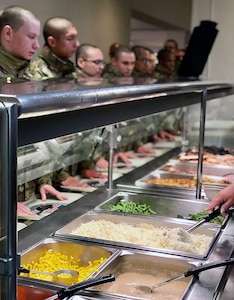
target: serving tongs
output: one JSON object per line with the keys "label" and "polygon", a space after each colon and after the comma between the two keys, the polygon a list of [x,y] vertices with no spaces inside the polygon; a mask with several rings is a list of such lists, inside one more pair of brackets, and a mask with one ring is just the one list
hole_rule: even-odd
{"label": "serving tongs", "polygon": [[156,289],[160,287],[178,280],[194,275],[198,275],[199,273],[204,271],[207,270],[223,266],[227,266],[233,264],[234,264],[234,258],[227,258],[229,259],[221,260],[205,264],[195,267],[191,268],[187,271],[181,275],[174,277],[162,282],[156,284],[150,287],[148,286],[139,286],[138,289],[145,293],[151,293]]}
{"label": "serving tongs", "polygon": [[210,221],[221,214],[220,209],[220,207],[217,208],[212,212],[208,214],[201,220],[197,222],[186,230],[186,231],[190,233],[192,232],[203,224]]}
{"label": "serving tongs", "polygon": [[47,300],[64,299],[64,298],[73,296],[75,293],[81,290],[97,285],[105,283],[114,281],[115,280],[115,276],[111,274],[107,275],[103,275],[105,276],[89,279],[68,287],[60,289],[56,294],[49,297],[44,300]]}

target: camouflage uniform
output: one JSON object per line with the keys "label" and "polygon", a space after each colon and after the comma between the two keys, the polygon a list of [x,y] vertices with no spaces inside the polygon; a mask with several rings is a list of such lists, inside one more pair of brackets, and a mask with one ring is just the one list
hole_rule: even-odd
{"label": "camouflage uniform", "polygon": [[171,71],[166,68],[163,66],[159,64],[158,64],[155,69],[152,75],[155,79],[161,80],[168,79],[174,79],[176,78],[176,74],[175,71]]}
{"label": "camouflage uniform", "polygon": [[77,67],[76,66],[75,74],[76,72],[76,77],[79,78],[85,78],[90,77],[88,75],[83,72],[83,70]]}
{"label": "camouflage uniform", "polygon": [[[39,54],[37,59],[31,62],[29,66],[25,71],[25,73],[28,79],[39,80],[44,80],[52,78],[76,78],[75,65],[68,59],[61,59],[55,55],[47,45],[44,45],[41,50]],[[66,179],[70,175],[69,168],[65,167],[60,170],[55,172],[56,173],[47,174],[38,179],[37,185],[39,190],[44,184],[52,184],[52,181],[59,182]]]}
{"label": "camouflage uniform", "polygon": [[108,72],[109,70],[112,66],[113,65],[109,62],[110,63],[105,64],[105,66],[103,70],[102,74]]}
{"label": "camouflage uniform", "polygon": [[60,78],[64,77],[69,78],[76,78],[75,69],[75,67],[73,63],[68,59],[61,59],[54,54],[47,45],[44,45],[39,54],[37,59],[36,60],[31,62],[29,67],[27,68],[25,72],[28,79],[41,80],[43,80],[51,78]]}
{"label": "camouflage uniform", "polygon": [[4,77],[21,78],[25,78],[25,68],[27,68],[29,64],[29,61],[20,59],[13,56],[9,53],[5,51],[1,46],[0,48],[0,78]]}
{"label": "camouflage uniform", "polygon": [[181,128],[183,120],[183,108],[176,108],[178,109],[162,112],[161,112],[155,115],[155,124],[157,131],[165,130],[168,131],[172,133],[177,133],[175,132],[181,131],[182,128]]}
{"label": "camouflage uniform", "polygon": [[110,63],[110,65],[107,69],[103,71],[102,76],[103,78],[110,79],[118,77],[123,77],[124,75],[120,72],[112,65]]}
{"label": "camouflage uniform", "polygon": [[138,78],[139,77],[152,77],[152,75],[147,73],[143,73],[135,69],[134,69],[131,76],[134,77]]}

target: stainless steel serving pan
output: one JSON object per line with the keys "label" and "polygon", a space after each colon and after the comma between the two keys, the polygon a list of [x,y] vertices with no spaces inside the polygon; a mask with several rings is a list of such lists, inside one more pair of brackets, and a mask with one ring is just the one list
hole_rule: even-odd
{"label": "stainless steel serving pan", "polygon": [[[60,252],[68,256],[72,256],[79,266],[87,266],[89,263],[89,261],[94,261],[100,259],[101,257],[109,259],[119,251],[114,248],[94,245],[87,242],[80,242],[68,240],[63,240],[53,237],[47,238],[27,249],[21,254],[21,265],[25,265],[30,264],[34,261],[34,262],[38,262],[40,257],[42,257],[49,250],[56,252]],[[96,271],[86,277],[88,278],[94,275]],[[105,262],[99,267],[99,271],[105,263]],[[34,280],[36,279],[30,278],[28,280]]]}
{"label": "stainless steel serving pan", "polygon": [[171,198],[163,196],[156,196],[144,194],[139,194],[124,192],[118,192],[118,193],[109,199],[108,199],[101,204],[95,207],[94,211],[101,211],[112,212],[110,208],[120,202],[127,203],[132,202],[138,204],[145,204],[150,206],[152,210],[156,212],[155,217],[161,216],[166,217],[175,218],[183,216],[183,217],[187,217],[190,213],[194,214],[205,210],[209,203],[208,201],[204,200],[197,199],[195,200],[187,199]]}
{"label": "stainless steel serving pan", "polygon": [[[176,161],[169,160],[166,164],[162,165],[158,170],[161,172],[167,172],[179,174],[184,174],[192,176],[196,176],[197,174],[197,163],[193,163]],[[234,168],[233,166],[219,165],[211,165],[205,164],[203,165],[203,169],[202,171],[203,175],[218,176],[224,176],[231,173],[234,173]],[[175,171],[164,170],[164,169],[169,167],[173,167],[171,168]]]}
{"label": "stainless steel serving pan", "polygon": [[[181,256],[197,258],[203,259],[208,256],[221,230],[220,226],[213,224],[205,224],[197,230],[194,234],[204,234],[212,238],[209,246],[205,253],[201,254],[197,254],[186,252],[160,248],[156,248],[153,246],[145,246],[142,240],[142,244],[135,243],[119,242],[118,238],[110,240],[108,239],[84,236],[73,234],[71,233],[83,224],[84,225],[89,222],[96,221],[108,221],[117,224],[123,223],[137,227],[140,224],[148,224],[155,227],[176,228],[181,228],[185,230],[195,223],[191,221],[179,219],[161,218],[157,218],[146,216],[142,217],[135,215],[124,215],[116,214],[100,213],[91,211],[74,220],[59,230],[55,232],[55,236],[59,236],[74,240],[74,239],[88,241],[96,244],[112,246],[120,248],[131,248],[149,251],[181,255]],[[91,233],[95,235],[95,224],[93,222],[94,231]],[[114,231],[110,233],[114,236]]]}
{"label": "stainless steel serving pan", "polygon": [[[135,185],[142,188],[147,189],[147,188],[156,190],[163,191],[167,192],[167,190],[171,193],[174,189],[175,193],[179,192],[179,193],[183,192],[188,193],[195,194],[195,188],[190,188],[177,186],[173,186],[156,184],[152,184],[145,182],[148,180],[156,178],[168,179],[169,178],[182,179],[182,178],[191,180],[191,176],[187,175],[185,175],[162,172],[156,170],[154,171],[149,173],[135,181]],[[205,196],[204,192],[202,196]]]}
{"label": "stainless steel serving pan", "polygon": [[[189,175],[185,174],[177,174],[164,171],[162,171],[156,170],[152,172],[135,181],[135,185],[141,187],[147,188],[147,187],[151,188],[160,189],[173,189],[180,190],[178,191],[184,190],[188,192],[195,193],[195,188],[189,187],[174,186],[158,184],[148,183],[145,181],[157,178],[164,179],[171,179],[169,178],[176,179],[185,179],[192,180],[194,176]],[[207,174],[206,178],[210,178],[212,181],[217,182],[216,186],[217,185],[223,180],[223,177],[215,176],[208,176]],[[205,194],[203,190],[201,195],[205,196]],[[231,183],[232,181],[228,179]],[[221,186],[224,184],[220,184]]]}
{"label": "stainless steel serving pan", "polygon": [[[143,282],[147,283],[147,280],[152,280],[158,282],[162,278],[170,278],[170,275],[173,276],[179,275],[196,264],[190,260],[181,259],[180,257],[174,258],[168,255],[152,254],[145,254],[134,251],[129,251],[123,250],[112,261],[105,265],[105,268],[98,274],[101,275],[110,273],[114,274],[116,279],[115,282],[103,284],[92,288],[95,292],[99,292],[100,299],[105,295],[120,297],[120,299],[127,299],[124,297],[137,297],[137,299],[154,299],[153,294],[148,298],[146,294],[140,292],[139,287]],[[170,287],[155,293],[155,299],[163,299],[163,295],[169,298],[172,294],[174,299],[182,299],[182,297],[186,295],[186,292],[189,288],[193,280],[192,278],[183,280],[182,284],[174,285],[170,286]],[[178,298],[174,295],[178,293]]]}

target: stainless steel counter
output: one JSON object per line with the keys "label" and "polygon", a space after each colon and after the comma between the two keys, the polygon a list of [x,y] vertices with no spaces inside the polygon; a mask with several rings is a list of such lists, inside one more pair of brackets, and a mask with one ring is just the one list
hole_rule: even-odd
{"label": "stainless steel counter", "polygon": [[[124,182],[128,183],[127,190],[131,191],[136,191],[143,195],[146,191],[138,189],[134,190],[133,184],[134,180],[158,167],[166,162],[171,157],[177,154],[180,149],[178,148],[171,150],[159,158],[157,158],[143,166],[136,169],[116,180],[114,189],[110,191],[107,191],[106,186],[100,187],[95,191],[81,198],[78,202],[74,202],[49,216],[31,225],[19,232],[19,242],[18,246],[19,252],[24,250],[53,233],[76,218],[91,210],[113,196],[117,194],[121,191],[121,186]],[[221,267],[214,270],[207,271],[199,275],[199,280],[194,283],[189,290],[189,291],[183,299],[207,299],[220,299],[228,300],[233,298],[233,291],[234,287],[233,278],[233,269]],[[228,222],[227,226],[224,228],[211,253],[204,263],[227,258],[232,257],[234,249],[234,216],[232,216]],[[86,299],[111,299],[108,296],[90,292],[85,292]],[[47,286],[50,290],[55,292],[58,287],[54,286]],[[19,283],[28,285],[28,283],[20,279]],[[148,194],[153,195],[155,191],[148,191]],[[167,196],[173,196],[167,193],[163,194]],[[189,195],[184,195],[184,199]],[[119,298],[113,297],[113,299],[121,299]]]}
{"label": "stainless steel counter", "polygon": [[[43,82],[19,81],[13,79],[10,85],[3,79],[0,83],[0,113],[1,117],[0,136],[3,147],[0,153],[0,201],[1,205],[0,216],[1,237],[0,242],[0,299],[5,300],[13,300],[16,296],[17,239],[17,217],[16,213],[17,185],[17,147],[26,145],[77,132],[113,124],[159,112],[198,103],[203,103],[201,111],[204,118],[205,114],[204,104],[209,100],[234,94],[233,84],[225,82],[186,82],[158,84],[154,81],[150,83],[136,80],[130,85],[121,86],[104,81],[98,86],[88,86],[73,80],[50,80]],[[99,202],[103,200],[101,194],[105,189],[95,191],[95,200],[90,195],[81,200],[79,207],[72,203],[69,209],[64,208],[63,212],[59,211],[49,218],[45,218],[26,229],[20,234],[25,247],[29,244],[53,232],[61,225],[75,217],[75,213],[81,214],[88,210],[93,208],[95,201]],[[24,245],[20,243],[19,248]],[[43,227],[47,229],[41,231]],[[203,126],[200,126],[202,132]]]}

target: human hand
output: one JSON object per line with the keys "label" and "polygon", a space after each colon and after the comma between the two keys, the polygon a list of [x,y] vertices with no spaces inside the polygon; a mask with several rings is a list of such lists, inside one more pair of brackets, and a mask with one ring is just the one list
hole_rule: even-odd
{"label": "human hand", "polygon": [[158,135],[154,135],[153,137],[153,141],[154,143],[166,141],[163,139],[159,136]]}
{"label": "human hand", "polygon": [[20,216],[26,216],[24,215],[31,216],[36,216],[38,215],[34,213],[29,209],[31,208],[29,208],[21,202],[17,202],[17,215]]}
{"label": "human hand", "polygon": [[81,171],[81,175],[85,178],[92,179],[97,178],[101,178],[106,179],[107,177],[107,175],[106,174],[102,174],[101,172],[96,171],[92,169],[85,169]]}
{"label": "human hand", "polygon": [[132,164],[132,162],[128,159],[131,158],[139,158],[135,155],[127,152],[118,152],[120,153],[116,153],[114,156],[114,158],[113,163],[116,164],[120,158],[124,163],[128,164]]}
{"label": "human hand", "polygon": [[57,190],[51,185],[46,184],[44,185],[40,188],[40,190],[41,200],[44,201],[47,199],[47,194],[50,194],[54,196],[59,200],[67,200],[68,198],[64,196]]}
{"label": "human hand", "polygon": [[208,211],[213,211],[216,206],[219,206],[220,208],[221,213],[225,213],[233,204],[234,206],[234,183],[229,185],[219,192],[217,194],[211,201],[211,202],[206,209]]}
{"label": "human hand", "polygon": [[150,147],[143,146],[139,146],[141,147],[138,147],[137,152],[140,153],[151,153],[155,154],[156,153],[154,149]]}
{"label": "human hand", "polygon": [[101,169],[106,170],[108,169],[108,161],[106,159],[102,158],[101,158],[96,162],[96,166]]}
{"label": "human hand", "polygon": [[63,186],[72,187],[80,187],[87,188],[90,186],[85,183],[80,182],[73,177],[71,176],[70,176],[65,179],[66,180],[61,181],[61,183]]}
{"label": "human hand", "polygon": [[158,134],[160,138],[161,138],[165,141],[167,139],[170,141],[175,141],[175,139],[174,135],[173,135],[166,131],[160,131]]}

